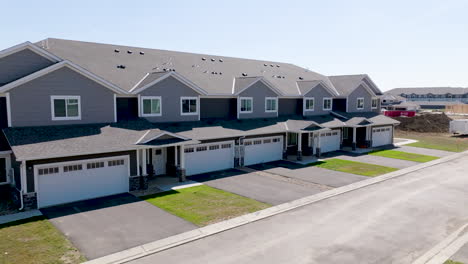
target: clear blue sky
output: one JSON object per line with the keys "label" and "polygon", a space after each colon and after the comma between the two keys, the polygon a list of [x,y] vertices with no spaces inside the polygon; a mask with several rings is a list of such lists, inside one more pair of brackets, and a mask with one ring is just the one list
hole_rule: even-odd
{"label": "clear blue sky", "polygon": [[430,86],[468,86],[468,1],[434,1],[430,0],[390,1],[296,1],[292,0],[272,1],[239,0],[229,1],[158,1],[107,1],[103,0],[55,1],[3,1],[0,22],[0,50],[28,40],[33,42],[50,37],[109,43],[249,58],[270,60],[293,63],[327,75],[367,73],[383,91],[395,87]]}

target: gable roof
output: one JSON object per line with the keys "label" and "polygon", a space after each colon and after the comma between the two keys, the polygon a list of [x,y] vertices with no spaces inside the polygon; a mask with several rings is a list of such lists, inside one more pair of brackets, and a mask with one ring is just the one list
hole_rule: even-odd
{"label": "gable roof", "polygon": [[92,73],[69,61],[65,60],[38,71],[19,79],[9,83],[0,87],[0,93],[6,92],[16,87],[31,81],[40,77],[48,74],[64,67],[66,67],[92,80],[117,93],[126,93],[126,92],[113,84]]}
{"label": "gable roof", "polygon": [[10,55],[25,49],[28,49],[41,56],[44,57],[52,62],[57,62],[62,61],[62,59],[51,53],[35,45],[28,41],[23,43],[22,43],[6,49],[0,51],[0,58],[2,58]]}
{"label": "gable roof", "polygon": [[172,77],[184,84],[195,91],[200,94],[206,95],[207,92],[179,74],[173,71],[168,72],[157,72],[147,73],[129,92],[136,94],[160,82],[169,77]]}
{"label": "gable roof", "polygon": [[347,96],[350,94],[362,84],[372,95],[377,95],[382,93],[378,88],[368,76],[367,74],[358,74],[356,75],[345,75],[329,76],[330,81],[331,81],[338,92],[340,96]]}
{"label": "gable roof", "polygon": [[[232,96],[233,80],[238,77],[261,76],[273,86],[280,90],[284,96],[300,96],[296,83],[301,78],[305,80],[321,80],[329,86],[334,87],[329,79],[324,75],[287,63],[209,55],[153,49],[142,48],[108,44],[104,44],[58,39],[46,39],[36,44],[46,50],[83,67],[122,88],[130,92],[147,73],[157,71],[170,70],[174,69],[181,75],[206,91],[208,95],[221,95]],[[116,67],[124,64],[124,69]]]}
{"label": "gable roof", "polygon": [[274,86],[262,76],[257,76],[253,77],[243,77],[235,78],[234,83],[235,81],[233,88],[233,93],[234,95],[238,95],[245,91],[258,82],[261,82],[271,90],[278,95],[282,95],[282,94],[281,90],[280,90]]}
{"label": "gable roof", "polygon": [[134,144],[145,144],[152,141],[156,140],[164,136],[169,136],[170,138],[174,138],[179,139],[183,141],[187,140],[191,140],[189,138],[166,131],[161,130],[157,129],[150,129]]}
{"label": "gable roof", "polygon": [[314,89],[319,86],[321,86],[330,93],[330,94],[335,96],[339,94],[338,93],[336,90],[332,89],[322,81],[318,80],[314,80],[312,81],[298,81],[297,84],[299,90],[301,95],[305,95],[307,94]]}

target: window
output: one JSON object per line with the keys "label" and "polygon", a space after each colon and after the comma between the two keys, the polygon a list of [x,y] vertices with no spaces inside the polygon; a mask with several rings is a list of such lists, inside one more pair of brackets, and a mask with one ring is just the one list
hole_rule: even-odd
{"label": "window", "polygon": [[266,139],[262,142],[265,144],[271,143],[271,139]]}
{"label": "window", "polygon": [[207,146],[199,146],[201,147],[197,147],[196,150],[197,152],[206,151],[207,151]]}
{"label": "window", "polygon": [[76,165],[72,165],[64,166],[63,168],[64,172],[69,172],[82,170],[82,165],[80,164],[74,164]]}
{"label": "window", "polygon": [[314,111],[314,108],[315,102],[314,98],[305,98],[304,101],[304,110],[307,111]]}
{"label": "window", "polygon": [[246,146],[252,145],[252,141],[245,141],[244,144]]}
{"label": "window", "polygon": [[184,151],[186,153],[190,153],[194,152],[194,148],[185,148]]}
{"label": "window", "polygon": [[142,116],[161,116],[162,108],[161,101],[161,97],[157,96],[158,97],[148,96],[144,96],[146,97],[141,97],[142,111]]}
{"label": "window", "polygon": [[223,144],[222,143],[221,148],[225,149],[226,148],[231,148],[231,144]]}
{"label": "window", "polygon": [[262,140],[254,140],[253,143],[255,145],[257,145],[262,144]]}
{"label": "window", "polygon": [[378,106],[378,100],[380,99],[376,98],[373,98],[372,101],[372,106],[371,104],[372,109],[376,109]]}
{"label": "window", "polygon": [[265,99],[265,112],[277,112],[277,103],[278,99],[274,97],[268,97],[266,98]]}
{"label": "window", "polygon": [[59,173],[59,168],[57,167],[50,167],[52,168],[48,168],[38,169],[38,174],[41,175],[54,174]]}
{"label": "window", "polygon": [[240,98],[240,113],[252,113],[253,109],[253,99],[251,98]]}
{"label": "window", "polygon": [[275,143],[280,142],[280,138],[274,138],[273,141]]}
{"label": "window", "polygon": [[92,163],[87,163],[87,169],[91,169],[102,168],[104,167],[104,162],[94,162]]}
{"label": "window", "polygon": [[124,165],[124,160],[110,160],[109,162],[108,160],[108,165],[109,167],[116,166]]}
{"label": "window", "polygon": [[220,148],[219,145],[211,145],[210,147],[209,145],[209,150],[218,150]]}
{"label": "window", "polygon": [[198,98],[196,97],[181,97],[181,115],[198,115]]}
{"label": "window", "polygon": [[81,118],[80,96],[51,96],[52,118],[52,120],[80,120]]}
{"label": "window", "polygon": [[323,101],[323,110],[332,110],[332,99],[330,98],[324,98]]}
{"label": "window", "polygon": [[364,109],[364,98],[357,98],[357,109]]}

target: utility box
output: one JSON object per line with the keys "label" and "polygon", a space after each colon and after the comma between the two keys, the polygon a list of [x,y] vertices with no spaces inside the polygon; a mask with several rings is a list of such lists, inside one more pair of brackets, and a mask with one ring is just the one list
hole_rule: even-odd
{"label": "utility box", "polygon": [[460,120],[456,120],[450,121],[450,125],[449,132],[453,134],[468,135],[468,119],[458,119]]}

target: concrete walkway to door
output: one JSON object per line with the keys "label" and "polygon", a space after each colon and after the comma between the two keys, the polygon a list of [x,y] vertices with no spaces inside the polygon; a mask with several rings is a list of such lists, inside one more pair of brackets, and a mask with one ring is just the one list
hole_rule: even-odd
{"label": "concrete walkway to door", "polygon": [[93,259],[146,243],[171,236],[197,228],[194,224],[188,222],[142,200],[130,194],[123,194],[102,198],[96,199],[43,209],[40,210],[52,223],[56,227],[85,255],[87,259]]}

